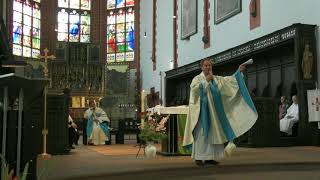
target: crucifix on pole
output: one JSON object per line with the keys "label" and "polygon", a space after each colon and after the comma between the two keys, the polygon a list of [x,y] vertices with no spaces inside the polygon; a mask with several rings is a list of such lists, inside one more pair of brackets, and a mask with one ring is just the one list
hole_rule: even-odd
{"label": "crucifix on pole", "polygon": [[[46,122],[47,116],[47,97],[46,99],[47,93],[47,84],[44,89],[44,124],[42,132],[43,138],[43,151],[42,156],[49,156],[49,154],[47,154],[47,137],[48,131]],[[52,60],[56,58],[54,55],[48,55],[49,50],[46,48],[43,50],[44,54],[45,55],[39,55],[38,57],[45,60],[44,73],[44,77],[47,78],[48,78],[48,59]]]}

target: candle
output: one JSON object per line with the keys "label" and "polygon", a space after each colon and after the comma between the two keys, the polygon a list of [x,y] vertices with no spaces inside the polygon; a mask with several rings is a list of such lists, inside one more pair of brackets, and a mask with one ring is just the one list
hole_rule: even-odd
{"label": "candle", "polygon": [[145,124],[144,123],[144,116],[143,116],[145,111],[145,107],[144,102],[145,101],[144,90],[142,90],[141,93],[141,116],[142,114],[141,119],[141,125]]}

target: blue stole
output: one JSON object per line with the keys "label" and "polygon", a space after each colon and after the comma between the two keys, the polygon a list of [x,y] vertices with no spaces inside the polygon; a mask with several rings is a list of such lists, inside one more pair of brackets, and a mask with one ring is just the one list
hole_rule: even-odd
{"label": "blue stole", "polygon": [[[93,115],[92,115],[88,118],[86,130],[87,130],[87,137],[89,138],[91,135],[93,131],[93,125],[94,121],[93,119]],[[107,137],[109,133],[109,129],[106,123],[99,123],[99,125],[102,130]],[[98,113],[95,115],[99,116],[100,114]]]}

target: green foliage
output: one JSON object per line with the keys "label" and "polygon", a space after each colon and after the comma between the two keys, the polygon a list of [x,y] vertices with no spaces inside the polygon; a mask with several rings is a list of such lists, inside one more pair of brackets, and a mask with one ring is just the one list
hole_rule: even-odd
{"label": "green foliage", "polygon": [[168,136],[164,133],[166,132],[161,132],[161,131],[159,132],[155,131],[155,129],[154,125],[149,124],[145,124],[143,128],[142,128],[140,133],[139,136],[140,139],[147,142],[148,141],[158,142],[163,139],[167,137]]}
{"label": "green foliage", "polygon": [[[14,171],[13,169],[11,170],[10,171],[9,166],[7,162],[5,160],[5,164],[1,163],[2,168],[1,171],[1,179],[4,180],[11,180],[15,177],[13,177]],[[26,180],[28,172],[29,166],[29,162],[27,162],[24,168],[24,170],[22,174],[21,174],[19,179],[22,180]],[[1,159],[5,158],[0,154]]]}
{"label": "green foliage", "polygon": [[159,142],[163,139],[167,137],[164,126],[167,120],[166,117],[161,117],[158,115],[154,116],[151,116],[147,117],[143,126],[139,128],[141,129],[139,136],[140,139],[146,142],[148,141]]}

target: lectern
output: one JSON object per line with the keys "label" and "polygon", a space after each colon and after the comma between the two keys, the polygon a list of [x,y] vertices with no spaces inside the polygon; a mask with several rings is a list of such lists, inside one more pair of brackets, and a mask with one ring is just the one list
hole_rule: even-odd
{"label": "lectern", "polygon": [[43,119],[43,91],[44,87],[49,81],[45,79],[31,79],[19,76],[13,73],[0,75],[0,113],[2,117],[0,132],[2,134],[1,143],[2,165],[6,161],[10,164],[10,169],[14,169],[17,176],[22,172],[25,164],[29,161],[29,169],[27,179],[34,180],[36,179],[36,168],[37,156],[40,152],[41,148],[41,130]]}

